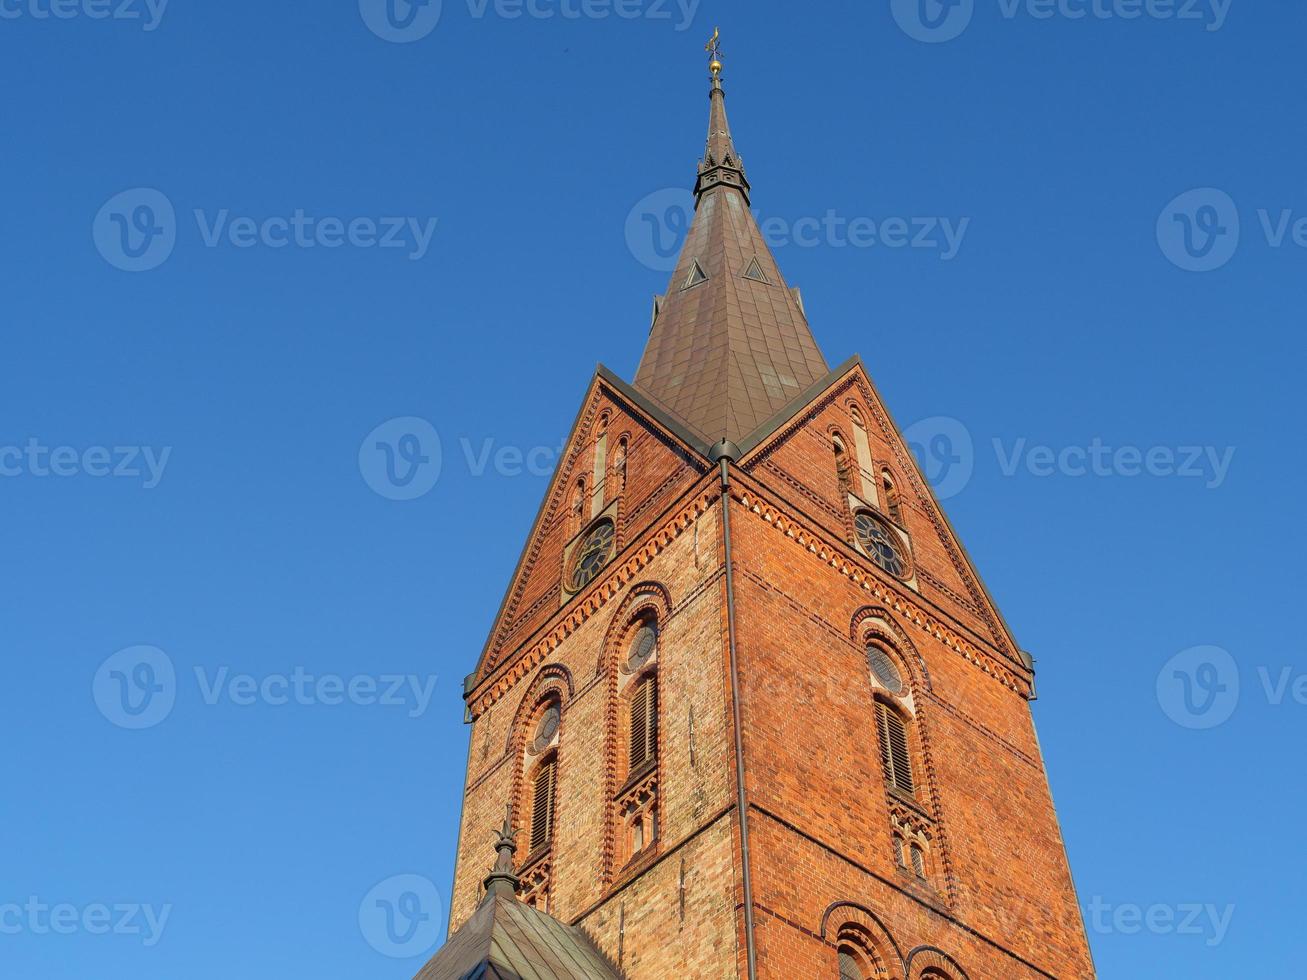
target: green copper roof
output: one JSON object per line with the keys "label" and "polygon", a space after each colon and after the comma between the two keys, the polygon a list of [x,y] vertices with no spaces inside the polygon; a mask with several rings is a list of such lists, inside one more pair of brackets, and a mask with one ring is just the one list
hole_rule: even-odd
{"label": "green copper roof", "polygon": [[621,974],[613,968],[580,929],[566,925],[502,892],[488,894],[474,914],[416,976],[414,980],[579,980],[622,980]]}

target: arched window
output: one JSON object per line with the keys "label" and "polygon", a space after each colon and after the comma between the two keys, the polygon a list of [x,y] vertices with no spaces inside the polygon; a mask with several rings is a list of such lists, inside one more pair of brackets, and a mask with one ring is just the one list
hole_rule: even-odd
{"label": "arched window", "polygon": [[890,786],[908,794],[914,794],[915,790],[907,724],[900,714],[886,703],[878,700],[876,704],[879,726],[879,738],[882,763],[885,777]]}
{"label": "arched window", "polygon": [[585,477],[580,477],[577,482],[573,492],[569,510],[568,523],[568,533],[569,537],[579,532],[586,521],[586,484]]}
{"label": "arched window", "polygon": [[613,464],[613,492],[614,496],[622,494],[626,486],[628,457],[629,453],[629,439],[624,436],[618,442],[616,455]]}
{"label": "arched window", "polygon": [[849,494],[853,492],[852,467],[844,441],[839,434],[833,434],[832,439],[837,477],[842,499],[842,504]]}
{"label": "arched window", "polygon": [[607,457],[609,415],[606,411],[598,421],[593,454],[593,491],[591,495],[589,516],[593,517],[603,510],[606,502],[608,462]]}
{"label": "arched window", "polygon": [[889,469],[882,469],[882,484],[885,496],[886,511],[893,520],[902,525],[903,519],[901,500]]}
{"label": "arched window", "polygon": [[553,817],[555,806],[557,755],[550,755],[537,766],[533,780],[533,791],[530,833],[530,849],[533,853],[545,847],[551,842]]}
{"label": "arched window", "polygon": [[659,770],[658,764],[659,706],[658,672],[659,632],[657,621],[648,613],[632,621],[626,634],[624,655],[619,661],[619,700],[626,722],[623,731],[625,743],[626,777],[614,800],[618,837],[618,868],[646,854],[658,838],[658,808]]}
{"label": "arched window", "polygon": [[876,945],[863,926],[851,923],[840,929],[836,942],[840,980],[878,980],[886,976],[881,957],[875,951]]}
{"label": "arched window", "polygon": [[907,847],[904,837],[900,833],[895,833],[893,837],[895,857],[897,865],[903,868],[907,868],[907,859],[906,855]]}
{"label": "arched window", "polygon": [[519,900],[536,908],[547,909],[550,901],[553,864],[552,847],[557,808],[559,763],[565,719],[566,698],[571,694],[571,682],[566,670],[557,664],[544,667],[521,706],[522,714],[513,727],[519,769],[515,775],[513,791],[514,823],[517,828]]}
{"label": "arched window", "polygon": [[924,850],[919,844],[914,843],[910,849],[912,869],[914,874],[920,879],[924,880],[927,877]]}
{"label": "arched window", "polygon": [[840,980],[865,980],[865,976],[858,958],[856,950],[850,946],[841,946],[838,953],[839,973]]}

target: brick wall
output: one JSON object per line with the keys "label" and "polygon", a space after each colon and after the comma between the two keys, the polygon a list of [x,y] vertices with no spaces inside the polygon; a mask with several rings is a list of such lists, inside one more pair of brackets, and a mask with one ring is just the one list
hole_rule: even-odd
{"label": "brick wall", "polygon": [[[739,661],[760,977],[837,977],[835,934],[847,920],[865,930],[891,978],[932,964],[980,978],[1091,977],[1092,969],[1026,698],[1032,679],[859,367],[733,470],[732,512]],[[564,692],[549,913],[585,928],[631,979],[743,975],[742,879],[735,796],[720,499],[715,475],[703,460],[693,465],[666,432],[596,382],[492,642],[493,660],[472,694],[473,723],[451,927],[456,929],[474,910],[490,855],[489,832],[513,800],[519,827],[525,823],[523,723],[544,689]],[[618,673],[632,613],[643,604],[659,610],[659,842],[625,867],[615,841],[613,794],[625,777]],[[892,844],[891,807],[904,810],[882,777],[871,677],[856,617],[869,606],[880,610],[903,661],[916,788],[911,806],[931,835],[927,881],[897,864]],[[590,473],[594,423],[605,411],[612,436],[629,432],[631,449],[618,518],[620,552],[583,594],[563,604],[557,591],[568,535],[563,509],[575,473]],[[852,544],[851,512],[836,477],[829,432],[836,427],[851,441],[851,403],[860,409],[876,471],[888,465],[901,494],[917,575],[906,584],[881,571]]]}

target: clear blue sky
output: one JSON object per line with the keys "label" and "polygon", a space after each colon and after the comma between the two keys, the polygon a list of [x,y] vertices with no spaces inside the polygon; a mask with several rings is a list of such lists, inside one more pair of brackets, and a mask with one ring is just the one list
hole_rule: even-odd
{"label": "clear blue sky", "polygon": [[[411,977],[444,919],[423,881],[448,895],[466,745],[459,686],[477,655],[596,360],[630,377],[647,331],[650,295],[666,286],[638,200],[691,182],[707,121],[702,44],[716,22],[724,29],[732,124],[786,275],[799,286],[829,361],[861,353],[901,426],[945,416],[916,430],[929,453],[961,457],[945,505],[1022,643],[1039,659],[1037,719],[1066,838],[1103,977],[1296,975],[1301,889],[1301,748],[1307,709],[1292,696],[1307,659],[1288,621],[1302,605],[1300,399],[1307,252],[1291,223],[1307,213],[1300,63],[1307,12],[1294,2],[1195,3],[1200,19],[1126,18],[1131,3],[1058,6],[977,0],[930,33],[909,4],[887,3],[714,2],[624,5],[633,18],[507,16],[515,7],[445,0],[442,11],[337,3],[132,3],[142,19],[99,18],[97,0],[70,0],[67,18],[42,17],[49,0],[0,0],[1,500],[4,520],[0,974],[24,978]],[[895,218],[966,224],[958,249],[897,247]],[[354,239],[336,248],[294,242],[296,212],[326,241]],[[829,230],[855,219],[876,245]],[[378,247],[389,216],[411,223]],[[392,673],[413,682],[384,699]]]}

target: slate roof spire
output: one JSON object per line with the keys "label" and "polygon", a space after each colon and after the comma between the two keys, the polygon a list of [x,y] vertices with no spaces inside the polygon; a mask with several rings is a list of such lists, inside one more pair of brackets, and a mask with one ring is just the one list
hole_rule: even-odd
{"label": "slate roof spire", "polygon": [[666,294],[657,298],[653,326],[633,384],[710,444],[726,438],[739,444],[829,371],[807,324],[798,291],[788,286],[750,211],[751,189],[729,127],[721,78],[721,54],[716,34],[708,46],[712,56],[708,139],[695,184],[695,215]]}

